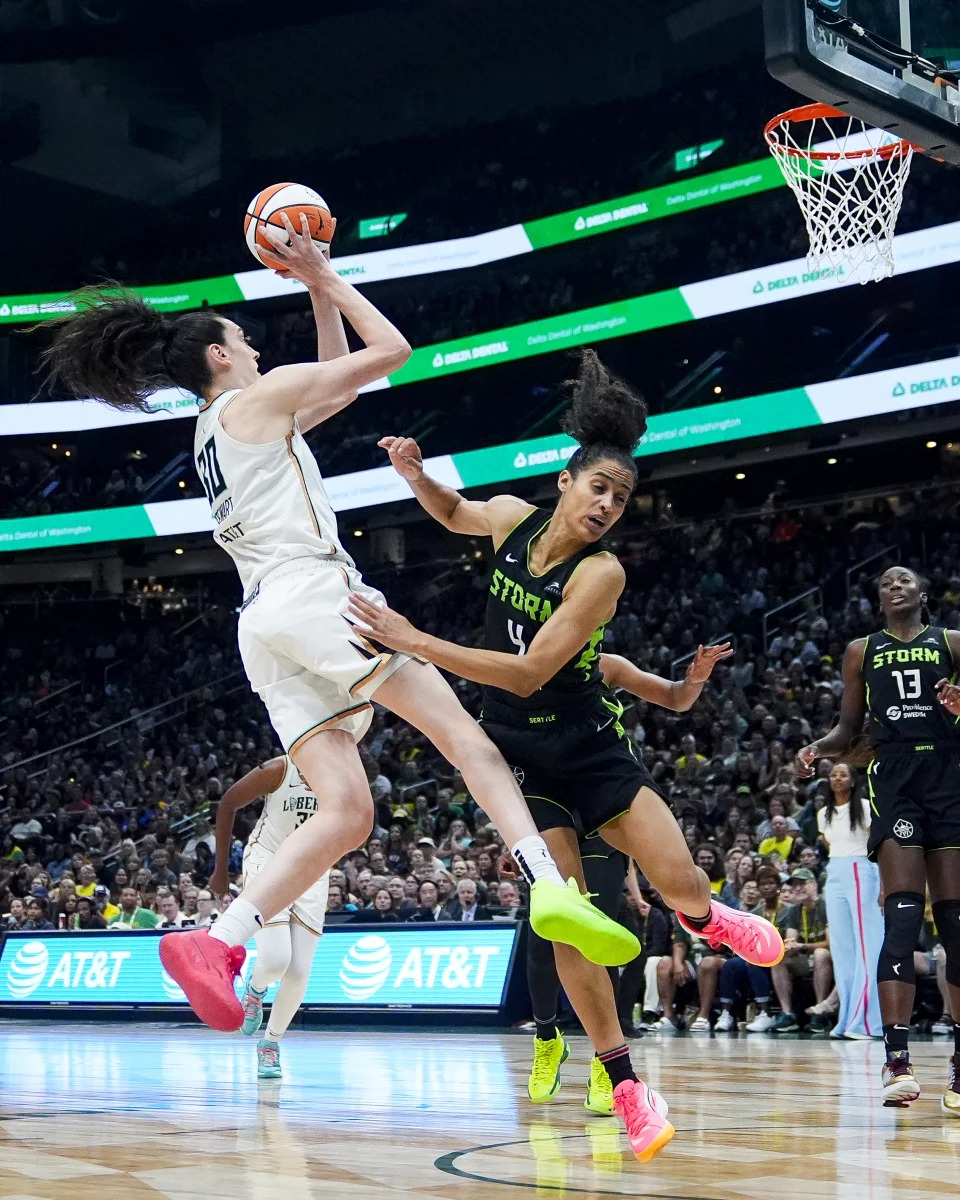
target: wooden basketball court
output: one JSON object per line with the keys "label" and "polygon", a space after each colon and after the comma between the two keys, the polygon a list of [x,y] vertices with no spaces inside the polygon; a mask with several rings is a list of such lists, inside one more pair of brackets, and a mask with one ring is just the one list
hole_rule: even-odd
{"label": "wooden basketball court", "polygon": [[646,1078],[668,1097],[678,1136],[651,1165],[637,1164],[614,1121],[593,1117],[581,1108],[590,1052],[584,1038],[573,1039],[562,1091],[550,1106],[534,1107],[525,1096],[528,1037],[491,1033],[292,1032],[283,1043],[285,1080],[257,1083],[254,1043],[193,1027],[28,1024],[9,1022],[0,1050],[0,1196],[15,1200],[221,1200],[334,1198],[338,1200],[519,1200],[536,1195],[559,1197],[643,1196],[677,1200],[826,1197],[842,1200],[908,1200],[955,1194],[960,1186],[960,1125],[938,1111],[949,1046],[945,1042],[917,1044],[914,1059],[926,1094],[910,1111],[884,1110],[878,1099],[882,1045],[747,1037],[649,1037],[634,1046]]}

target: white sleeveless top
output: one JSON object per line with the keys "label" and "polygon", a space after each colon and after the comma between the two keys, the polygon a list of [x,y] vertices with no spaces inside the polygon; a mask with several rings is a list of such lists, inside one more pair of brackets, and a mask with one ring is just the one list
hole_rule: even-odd
{"label": "white sleeveless top", "polygon": [[262,813],[248,840],[248,848],[258,847],[270,853],[275,853],[285,838],[317,811],[319,799],[304,780],[295,764],[285,755],[286,771],[279,788],[265,797]]}
{"label": "white sleeveless top", "polygon": [[352,561],[339,541],[335,516],[328,500],[318,466],[294,419],[292,431],[282,439],[265,444],[248,444],[231,437],[222,426],[222,413],[241,389],[224,392],[201,408],[195,432],[194,461],[215,521],[214,539],[234,559],[247,598],[271,569],[294,559],[309,557],[335,558],[352,566]]}

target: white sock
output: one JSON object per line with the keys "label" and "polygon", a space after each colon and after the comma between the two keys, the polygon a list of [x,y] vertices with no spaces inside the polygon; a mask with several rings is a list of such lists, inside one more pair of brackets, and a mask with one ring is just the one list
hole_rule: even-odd
{"label": "white sock", "polygon": [[565,883],[542,837],[537,834],[521,838],[511,849],[511,853],[530,884],[542,879],[546,879],[561,885]]}
{"label": "white sock", "polygon": [[256,907],[248,901],[240,897],[232,901],[225,913],[219,917],[209,933],[211,937],[229,946],[245,945],[264,925],[262,916]]}

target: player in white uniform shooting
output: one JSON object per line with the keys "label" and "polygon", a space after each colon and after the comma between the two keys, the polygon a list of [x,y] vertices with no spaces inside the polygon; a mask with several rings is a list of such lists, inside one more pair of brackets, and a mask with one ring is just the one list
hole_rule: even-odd
{"label": "player in white uniform shooting", "polygon": [[[97,397],[118,410],[150,411],[149,396],[160,386],[175,385],[201,398],[194,452],[216,527],[213,537],[234,559],[245,593],[237,628],[240,652],[251,685],[262,699],[285,750],[322,800],[317,813],[291,834],[214,927],[160,939],[160,958],[199,1016],[216,1029],[237,1030],[245,1017],[234,987],[249,939],[370,833],[373,804],[356,745],[371,721],[371,696],[422,732],[461,773],[473,797],[496,825],[531,885],[531,924],[543,937],[576,945],[586,957],[605,965],[623,964],[640,951],[636,938],[594,908],[572,879],[565,885],[527,810],[511,770],[435,667],[374,645],[346,618],[351,591],[382,604],[381,594],[366,586],[341,544],[319,470],[303,435],[352,403],[361,389],[402,366],[411,350],[400,332],[336,271],[310,238],[306,219],[299,234],[285,216],[285,232],[270,228],[277,269],[307,286],[317,323],[319,362],[280,366],[261,377],[256,352],[237,323],[208,310],[166,318],[134,294],[81,293],[76,315],[59,321],[45,359],[50,381],[78,397]],[[349,353],[341,313],[363,341],[365,348]]]}

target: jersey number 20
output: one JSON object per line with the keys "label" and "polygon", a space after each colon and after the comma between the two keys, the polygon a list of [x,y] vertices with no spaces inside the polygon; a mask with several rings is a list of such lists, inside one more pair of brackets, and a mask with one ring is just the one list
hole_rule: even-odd
{"label": "jersey number 20", "polygon": [[216,455],[215,439],[211,437],[203,446],[196,459],[198,471],[209,503],[212,509],[216,500],[227,488]]}
{"label": "jersey number 20", "polygon": [[[902,671],[895,670],[891,672],[896,680],[901,699],[915,699],[921,695],[920,671],[916,669]],[[903,686],[905,680],[908,687]]]}

